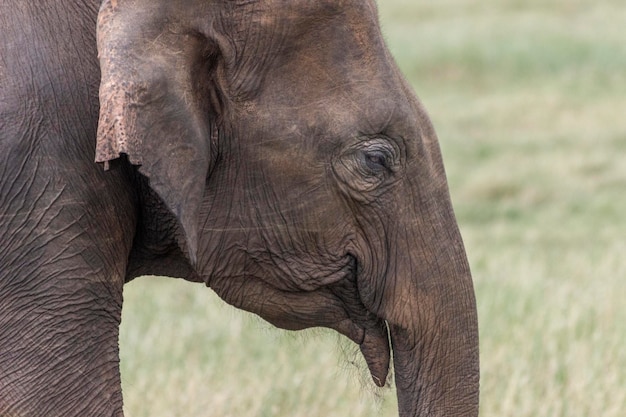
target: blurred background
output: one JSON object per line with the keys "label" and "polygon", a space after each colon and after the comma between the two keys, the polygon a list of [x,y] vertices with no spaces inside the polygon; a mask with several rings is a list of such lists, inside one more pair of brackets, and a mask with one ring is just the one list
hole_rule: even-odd
{"label": "blurred background", "polygon": [[[521,416],[623,417],[626,407],[626,7],[623,0],[380,0],[380,12],[384,32],[393,54],[428,110],[438,132],[448,174],[452,197],[473,272],[478,302],[481,337],[481,417]],[[223,416],[396,416],[394,387],[375,391],[360,356],[352,345],[328,330],[289,333],[277,330],[254,317],[225,306],[210,290],[178,280],[142,277],[126,286],[120,345],[125,409],[128,417]]]}

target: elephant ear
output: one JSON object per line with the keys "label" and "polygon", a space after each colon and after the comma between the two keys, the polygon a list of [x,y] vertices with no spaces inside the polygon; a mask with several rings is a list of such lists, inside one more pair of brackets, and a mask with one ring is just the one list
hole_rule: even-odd
{"label": "elephant ear", "polygon": [[198,214],[209,170],[215,157],[210,141],[217,136],[212,107],[204,97],[210,97],[209,90],[211,65],[205,39],[172,30],[167,10],[141,5],[142,1],[124,1],[106,0],[102,4],[98,19],[98,50],[102,75],[99,95],[100,111],[96,150],[96,162],[103,163],[106,170],[110,163],[125,154],[131,164],[139,166],[139,171],[148,178],[151,186],[177,218],[184,234],[187,253],[193,265],[196,261],[198,233]]}

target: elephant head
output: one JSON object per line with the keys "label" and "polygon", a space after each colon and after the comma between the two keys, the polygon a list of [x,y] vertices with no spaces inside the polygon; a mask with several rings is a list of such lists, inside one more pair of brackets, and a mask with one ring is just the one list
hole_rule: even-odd
{"label": "elephant head", "polygon": [[426,113],[394,63],[380,33],[375,3],[369,0],[105,0],[98,20],[98,45],[102,74],[100,93],[101,106],[96,159],[106,165],[125,154],[176,218],[178,242],[193,273],[187,278],[205,282],[227,302],[257,314],[277,326],[293,330],[316,326],[333,328],[359,344],[376,384],[385,385],[392,350],[401,416],[476,416],[478,407],[478,341],[476,311],[470,271],[452,209],[437,138]]}

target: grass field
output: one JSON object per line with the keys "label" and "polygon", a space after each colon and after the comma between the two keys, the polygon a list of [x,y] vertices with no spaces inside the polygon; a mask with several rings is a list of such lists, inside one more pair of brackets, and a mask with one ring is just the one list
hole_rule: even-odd
{"label": "grass field", "polygon": [[[478,301],[481,336],[481,417],[548,417],[622,417],[626,411],[626,125],[626,8],[621,0],[443,0],[436,2],[412,0],[382,0],[380,6],[386,37],[396,58],[428,109],[438,131],[445,158],[453,200],[474,275]],[[123,389],[128,417],[191,416],[396,416],[394,389],[373,390],[362,362],[353,347],[329,331],[312,331],[295,334],[275,330],[261,321],[223,305],[210,290],[180,281],[145,277],[126,286],[121,341]]]}

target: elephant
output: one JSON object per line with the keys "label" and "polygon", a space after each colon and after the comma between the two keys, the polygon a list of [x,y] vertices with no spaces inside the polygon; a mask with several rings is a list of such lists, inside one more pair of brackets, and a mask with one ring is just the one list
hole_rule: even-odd
{"label": "elephant", "polygon": [[334,329],[358,345],[376,385],[386,385],[392,359],[400,416],[478,416],[479,381],[477,309],[470,270],[451,202],[438,139],[428,115],[383,42],[375,0],[49,0],[45,2],[0,1],[0,297],[0,416],[122,416],[118,341],[124,283],[143,275],[178,277],[209,287],[228,303],[289,331],[319,326]]}

